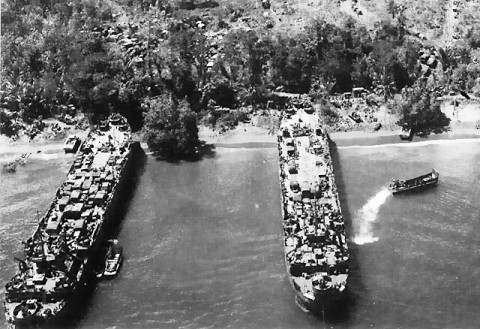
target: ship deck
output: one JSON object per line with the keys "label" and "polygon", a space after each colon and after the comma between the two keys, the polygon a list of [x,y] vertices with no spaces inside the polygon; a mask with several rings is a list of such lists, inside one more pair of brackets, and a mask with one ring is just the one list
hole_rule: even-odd
{"label": "ship deck", "polygon": [[36,299],[41,305],[40,316],[54,315],[64,305],[65,299],[83,279],[91,252],[99,242],[98,238],[103,229],[109,208],[116,193],[120,179],[130,155],[130,143],[131,133],[125,118],[116,116],[115,123],[111,123],[107,130],[97,130],[91,131],[80,152],[68,172],[67,178],[59,188],[51,205],[40,221],[36,231],[24,244],[25,260],[20,261],[20,269],[6,286],[5,301],[7,320],[13,322],[13,311],[22,301]]}
{"label": "ship deck", "polygon": [[348,275],[348,249],[344,231],[344,225],[336,187],[330,155],[328,139],[319,122],[318,114],[308,114],[302,110],[297,110],[295,114],[286,117],[281,121],[279,142],[280,162],[280,173],[282,180],[282,192],[285,239],[285,251],[287,266],[293,286],[308,300],[315,300],[316,293],[332,288],[340,291],[344,290]]}

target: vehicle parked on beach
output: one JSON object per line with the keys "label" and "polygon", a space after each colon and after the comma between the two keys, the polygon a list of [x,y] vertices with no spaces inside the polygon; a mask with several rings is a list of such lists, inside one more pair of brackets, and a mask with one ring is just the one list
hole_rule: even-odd
{"label": "vehicle parked on beach", "polygon": [[413,138],[414,133],[413,129],[409,128],[405,126],[403,126],[399,134],[400,139],[402,140],[406,140],[411,141]]}
{"label": "vehicle parked on beach", "polygon": [[81,139],[75,135],[71,135],[69,136],[68,136],[64,144],[64,149],[65,153],[76,153],[81,143]]}

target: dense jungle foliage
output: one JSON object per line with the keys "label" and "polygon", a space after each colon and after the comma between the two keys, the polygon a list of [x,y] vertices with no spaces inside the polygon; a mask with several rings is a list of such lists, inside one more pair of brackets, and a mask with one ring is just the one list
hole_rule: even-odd
{"label": "dense jungle foliage", "polygon": [[[405,24],[405,18],[394,3],[389,18],[378,22],[374,30],[369,30],[349,16],[334,24],[321,18],[312,20],[305,29],[287,34],[274,30],[268,18],[255,28],[242,28],[242,7],[231,5],[221,6],[216,2],[181,1],[85,0],[60,1],[55,0],[7,0],[2,3],[2,34],[1,38],[2,72],[0,103],[1,134],[15,135],[23,123],[32,123],[34,119],[81,112],[92,118],[116,112],[126,116],[134,129],[142,129],[147,109],[141,105],[156,97],[172,97],[172,102],[187,101],[191,110],[200,115],[210,114],[220,107],[234,109],[246,106],[265,107],[272,91],[307,93],[316,101],[329,94],[349,91],[354,87],[363,87],[387,99],[419,80],[425,81],[422,85],[424,92],[441,94],[452,88],[479,93],[478,66],[471,64],[471,49],[478,48],[478,33],[470,33],[464,44],[441,52],[439,69],[424,72],[419,64],[419,54],[424,46],[420,38],[412,36]],[[199,16],[199,8],[216,8],[216,14]],[[414,115],[403,105],[401,122]],[[436,106],[425,109],[438,110]]]}

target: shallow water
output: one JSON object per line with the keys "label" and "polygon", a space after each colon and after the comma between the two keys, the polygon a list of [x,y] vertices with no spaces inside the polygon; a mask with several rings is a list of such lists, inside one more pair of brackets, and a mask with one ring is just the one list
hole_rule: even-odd
{"label": "shallow water", "polygon": [[[151,155],[147,156],[135,193],[119,229],[119,236],[126,258],[118,277],[98,284],[76,328],[323,328],[322,319],[302,311],[295,303],[284,265],[276,144],[217,145],[215,156],[196,162],[169,163],[156,161]],[[352,142],[342,141],[334,151],[338,184],[350,239],[352,266],[349,288],[352,302],[346,313],[333,319],[327,315],[325,328],[477,328],[480,317],[480,257],[479,212],[476,184],[480,178],[480,140],[411,143],[400,146],[371,146],[384,140],[369,139]],[[0,276],[5,283],[15,270],[14,255],[20,255],[21,241],[33,231],[36,210],[45,211],[74,157],[58,153],[56,157],[33,158],[14,175],[0,174],[0,233],[4,234],[0,242]],[[419,194],[390,196],[383,191],[393,177],[407,178],[427,172],[434,168],[441,174],[438,186]]]}

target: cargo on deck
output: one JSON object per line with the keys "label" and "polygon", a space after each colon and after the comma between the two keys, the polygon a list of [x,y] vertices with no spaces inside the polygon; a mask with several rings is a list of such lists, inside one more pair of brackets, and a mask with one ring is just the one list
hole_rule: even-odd
{"label": "cargo on deck", "polygon": [[[106,225],[113,217],[131,162],[131,130],[125,118],[119,115],[112,115],[100,125],[99,129],[90,132],[73,164],[68,171],[67,178],[57,191],[54,199],[46,213],[41,219],[34,234],[24,242],[24,259],[19,259],[19,270],[5,286],[5,313],[7,322],[16,325],[42,323],[53,320],[65,313],[70,303],[84,286],[93,270],[93,263],[104,237]],[[77,139],[72,137],[68,145]]]}
{"label": "cargo on deck", "polygon": [[349,255],[344,223],[339,201],[330,154],[328,135],[320,125],[318,114],[300,109],[287,111],[281,121],[278,138],[280,161],[280,175],[282,194],[282,209],[285,245],[285,260],[290,280],[298,296],[304,305],[311,310],[317,311],[330,302],[339,299],[346,288],[349,268]]}

